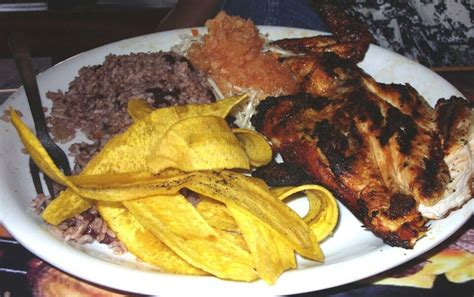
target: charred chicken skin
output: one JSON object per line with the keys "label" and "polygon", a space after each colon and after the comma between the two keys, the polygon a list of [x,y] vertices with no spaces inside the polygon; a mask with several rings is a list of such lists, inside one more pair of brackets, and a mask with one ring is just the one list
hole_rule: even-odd
{"label": "charred chicken skin", "polygon": [[367,132],[357,126],[362,125],[371,126],[382,125],[383,118],[371,109],[377,106],[363,97],[345,100],[322,97],[313,97],[307,93],[273,98],[268,98],[259,105],[254,122],[255,127],[272,141],[276,153],[280,153],[285,162],[296,165],[313,177],[313,181],[324,185],[330,189],[364,224],[370,230],[380,237],[388,244],[407,248],[412,247],[418,237],[424,235],[426,221],[417,210],[417,203],[414,197],[401,190],[397,185],[385,183],[372,150],[372,137],[368,137]]}
{"label": "charred chicken skin", "polygon": [[[371,231],[389,245],[410,248],[426,233],[428,220],[445,216],[449,210],[460,206],[473,196],[470,189],[454,202],[445,199],[451,190],[472,179],[473,116],[472,107],[462,98],[442,99],[434,109],[409,85],[378,83],[355,64],[363,59],[372,38],[366,27],[345,14],[334,6],[326,4],[318,7],[334,35],[273,41],[271,45],[284,51],[279,60],[290,71],[298,83],[299,93],[276,97],[270,97],[260,102],[252,119],[253,126],[272,141],[274,152],[281,154],[284,162],[259,169],[255,175],[266,180],[275,186],[308,182],[308,179],[325,186]],[[303,173],[295,174],[298,167]]]}
{"label": "charred chicken skin", "polygon": [[280,153],[286,163],[298,166],[312,177],[314,181],[326,186],[363,222],[364,226],[392,246],[412,248],[417,240],[425,233],[427,220],[417,209],[420,204],[428,206],[436,204],[442,197],[450,180],[449,168],[444,160],[443,138],[436,123],[438,112],[427,104],[425,100],[409,85],[386,84],[378,83],[354,64],[331,54],[315,55],[282,58],[282,63],[289,63],[300,83],[302,93],[278,97],[269,97],[258,105],[253,121],[255,128],[271,140],[276,154]]}
{"label": "charred chicken skin", "polygon": [[271,45],[278,47],[296,54],[321,54],[326,52],[330,52],[335,54],[341,58],[348,60],[354,63],[360,62],[363,58],[369,46],[373,39],[365,24],[349,16],[341,9],[334,5],[325,3],[317,6],[318,11],[328,26],[332,34],[325,36],[318,36],[306,38],[284,39],[272,42]]}

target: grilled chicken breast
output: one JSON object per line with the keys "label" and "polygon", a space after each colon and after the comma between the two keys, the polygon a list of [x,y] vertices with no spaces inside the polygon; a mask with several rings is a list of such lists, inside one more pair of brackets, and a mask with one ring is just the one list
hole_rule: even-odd
{"label": "grilled chicken breast", "polygon": [[449,100],[441,99],[436,103],[436,125],[440,135],[444,157],[444,160],[448,167],[451,178],[445,189],[441,199],[433,205],[420,204],[419,210],[425,217],[433,219],[439,219],[448,215],[450,211],[458,208],[474,196],[473,185],[474,157],[474,112],[473,105],[463,98],[457,97],[451,97]]}
{"label": "grilled chicken breast", "polygon": [[263,178],[274,186],[304,183],[310,181],[325,185],[371,231],[392,246],[412,248],[418,239],[426,233],[428,220],[444,217],[451,210],[460,206],[472,197],[472,183],[474,136],[472,105],[462,98],[441,99],[434,109],[408,84],[385,84],[377,82],[355,64],[363,59],[372,38],[364,25],[346,15],[339,9],[324,1],[318,8],[330,27],[333,35],[273,41],[270,45],[279,49],[280,61],[291,72],[297,83],[299,93],[276,97],[269,97],[259,104],[252,119],[253,126],[272,141],[274,150],[283,157],[284,164],[272,164],[255,172],[255,176]]}
{"label": "grilled chicken breast", "polygon": [[[322,97],[314,97],[308,94],[299,94],[273,98],[268,98],[259,105],[254,122],[255,127],[272,141],[276,153],[280,153],[285,161],[298,166],[312,176],[315,182],[325,185],[363,222],[365,226],[389,244],[409,248],[424,233],[426,221],[417,210],[417,203],[413,196],[401,191],[398,185],[385,182],[375,157],[371,143],[376,136],[367,135],[367,131],[373,125],[381,124],[381,118],[373,117],[370,112],[371,104],[353,98],[345,100]],[[361,130],[360,126],[366,126]]]}
{"label": "grilled chicken breast", "polygon": [[445,162],[451,152],[457,156],[459,150],[463,149],[471,155],[466,141],[464,147],[460,138],[468,139],[471,132],[468,118],[473,116],[464,99],[440,103],[435,111],[410,85],[388,84],[378,83],[350,61],[330,53],[320,55],[307,55],[282,58],[282,63],[289,65],[299,82],[301,93],[278,97],[270,97],[261,102],[253,119],[253,125],[273,142],[275,152],[281,154],[285,162],[298,166],[312,177],[315,181],[328,187],[364,224],[370,230],[390,245],[411,248],[425,232],[428,219],[439,217],[439,213],[434,215],[427,215],[435,205],[442,205],[452,180],[453,166],[464,172],[470,159],[463,162],[464,169],[457,163]]}

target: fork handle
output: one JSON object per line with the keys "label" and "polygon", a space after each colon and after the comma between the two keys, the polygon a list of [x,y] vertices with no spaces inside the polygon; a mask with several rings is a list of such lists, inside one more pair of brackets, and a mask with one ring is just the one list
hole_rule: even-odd
{"label": "fork handle", "polygon": [[28,46],[24,34],[16,32],[8,35],[8,43],[16,64],[25,92],[27,96],[32,115],[35,124],[35,128],[37,136],[49,135],[46,124],[41,98],[33,68],[32,61]]}

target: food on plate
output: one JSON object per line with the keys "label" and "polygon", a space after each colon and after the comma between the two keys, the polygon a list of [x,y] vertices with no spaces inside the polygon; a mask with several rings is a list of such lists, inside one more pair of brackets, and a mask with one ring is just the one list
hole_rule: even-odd
{"label": "food on plate", "polygon": [[235,115],[235,123],[242,128],[250,127],[250,116],[256,104],[267,96],[292,93],[297,91],[297,85],[294,78],[285,65],[278,62],[278,56],[274,53],[264,50],[265,40],[259,34],[258,30],[250,20],[244,20],[239,17],[228,16],[225,12],[220,12],[215,18],[206,22],[208,33],[197,42],[193,42],[185,54],[196,68],[208,74],[216,84],[219,94],[226,96],[231,96],[247,92],[250,96],[247,104],[242,106]]}
{"label": "food on plate", "polygon": [[264,41],[254,24],[249,20],[244,20],[239,17],[231,17],[224,12],[220,12],[215,18],[206,22],[208,33],[202,37],[202,41],[193,43],[187,52],[187,56],[195,67],[210,74],[217,84],[221,92],[226,96],[251,90],[265,94],[277,95],[283,93],[291,93],[297,91],[297,85],[287,68],[279,63],[277,55],[269,52],[262,52]]}
{"label": "food on plate", "polygon": [[254,167],[258,168],[267,164],[271,161],[273,157],[273,153],[270,145],[268,145],[268,141],[265,137],[264,139],[261,134],[252,130],[246,129],[232,129],[232,131],[235,135],[246,152],[249,159],[250,164]]}
{"label": "food on plate", "polygon": [[95,152],[99,151],[111,136],[122,132],[132,123],[127,111],[127,103],[130,98],[138,98],[147,102],[152,108],[174,105],[183,105],[189,103],[209,103],[215,101],[215,97],[205,75],[190,64],[186,58],[173,52],[153,52],[149,53],[133,53],[126,55],[107,55],[102,64],[87,66],[80,69],[77,76],[70,82],[68,91],[49,91],[46,95],[53,103],[50,114],[47,119],[50,130],[55,140],[62,142],[70,141],[76,134],[76,130],[84,133],[88,141],[75,144],[70,149],[75,159],[75,173],[79,172],[87,163]]}
{"label": "food on plate", "polygon": [[426,218],[439,219],[448,215],[451,210],[461,207],[466,202],[473,197],[474,187],[473,188],[474,178],[471,173],[474,169],[474,112],[472,104],[461,98],[457,97],[453,97],[447,100],[442,99],[437,102],[436,107],[436,119],[437,129],[441,135],[442,147],[444,155],[444,160],[448,166],[451,178],[443,194],[443,198],[433,205],[427,207],[421,203],[419,209]]}
{"label": "food on plate", "polygon": [[306,185],[291,187],[277,187],[272,189],[272,191],[280,200],[284,200],[296,193],[304,191],[307,197],[309,204],[309,209],[307,213],[303,218],[304,221],[308,223],[313,230],[318,241],[322,241],[332,234],[337,224],[339,215],[338,208],[336,201],[332,199],[332,195],[328,190],[321,186],[317,185],[308,184]]}
{"label": "food on plate", "polygon": [[[248,127],[252,124],[272,141],[274,152],[282,155],[284,162],[305,172],[296,178],[275,177],[285,171],[284,165],[275,166],[281,171],[258,169],[254,176],[270,178],[269,182],[284,181],[283,185],[292,179],[293,184],[298,179],[307,179],[327,186],[363,222],[365,227],[391,245],[410,248],[426,233],[428,220],[440,218],[472,198],[470,182],[472,175],[472,152],[464,139],[473,139],[469,132],[471,108],[465,99],[449,99],[444,114],[453,112],[455,101],[464,102],[464,111],[455,112],[460,119],[457,123],[449,121],[448,130],[463,126],[462,132],[442,135],[437,125],[436,111],[409,85],[386,84],[378,83],[355,64],[363,59],[372,38],[365,26],[350,18],[343,18],[339,10],[330,5],[324,5],[319,9],[329,22],[333,35],[271,41],[262,47],[266,55],[272,55],[291,76],[296,83],[295,90],[281,89],[276,96],[273,90],[265,91],[258,81],[251,84],[237,80],[241,72],[227,71],[217,62],[198,63],[206,60],[204,52],[234,44],[234,38],[227,40],[221,33],[231,28],[242,28],[245,23],[246,33],[256,29],[241,20],[221,14],[216,19],[207,23],[208,34],[203,37],[204,41],[191,46],[186,54],[195,65],[218,82],[232,80],[233,88],[258,93],[236,116],[236,124]],[[246,64],[245,58],[228,50],[220,53],[218,61]],[[442,138],[451,135],[456,139],[449,142],[460,144],[451,150],[443,150]],[[454,198],[450,195],[457,186],[462,193]],[[262,70],[272,74],[271,66]],[[224,86],[223,93],[233,92]],[[214,66],[225,71],[215,71]]]}
{"label": "food on plate", "polygon": [[153,172],[159,172],[164,169],[169,168],[176,168],[186,171],[199,170],[203,168],[211,168],[216,169],[233,168],[250,169],[250,164],[248,156],[224,118],[213,116],[203,116],[199,117],[192,117],[184,119],[174,124],[166,132],[161,139],[152,150],[153,154],[148,157],[148,168]]}
{"label": "food on plate", "polygon": [[[151,154],[150,152],[157,142],[166,132],[168,128],[181,119],[198,115],[215,115],[224,116],[229,113],[232,107],[246,97],[240,96],[221,100],[212,105],[196,105],[193,109],[188,106],[176,106],[158,109],[140,121],[136,122],[123,133],[117,135],[107,142],[103,149],[89,162],[82,172],[82,174],[87,175],[135,172],[144,171],[148,170],[148,158]],[[91,206],[89,202],[76,195],[71,191],[65,190],[57,198],[50,202],[42,214],[42,217],[50,224],[55,225],[73,216],[77,212],[73,207],[81,208],[84,210]],[[147,137],[151,134],[157,137]]]}
{"label": "food on plate", "polygon": [[373,39],[366,25],[358,21],[353,17],[346,14],[340,7],[326,3],[322,3],[318,5],[318,12],[325,21],[329,28],[331,35],[300,38],[284,39],[271,42],[271,45],[290,52],[300,54],[305,54],[309,53],[316,54],[322,54],[326,52],[330,52],[342,58],[355,63],[362,61],[369,46]]}
{"label": "food on plate", "polygon": [[[126,55],[107,55],[102,64],[82,67],[66,91],[48,92],[46,96],[52,100],[51,112],[47,120],[54,139],[63,142],[70,139],[80,132],[84,133],[88,140],[84,141],[79,137],[73,139],[72,144],[68,143],[70,155],[74,157],[74,173],[80,173],[93,156],[98,153],[112,136],[123,131],[132,123],[127,108],[127,102],[132,99],[138,100],[151,109],[162,106],[191,103],[207,103],[215,101],[215,97],[205,75],[193,67],[186,58],[173,52],[154,52],[150,53],[133,53]],[[125,253],[126,249],[102,219],[94,207],[82,214],[76,215],[51,230],[62,237],[80,243],[89,243],[97,240],[110,246],[117,253]],[[38,195],[32,203],[36,211],[42,211],[49,199],[43,195]],[[84,208],[90,207],[82,201],[75,201]],[[56,195],[63,189],[58,187]]]}
{"label": "food on plate", "polygon": [[[472,175],[471,164],[456,168],[466,177],[460,185],[467,192],[456,206],[447,204],[446,189],[452,181],[445,154],[441,145],[443,136],[436,125],[436,111],[409,85],[384,84],[378,83],[354,64],[331,53],[317,54],[309,51],[308,55],[282,58],[283,63],[288,63],[300,78],[304,93],[267,98],[258,105],[253,120],[255,127],[272,141],[275,153],[280,153],[286,162],[299,166],[314,178],[313,182],[324,184],[364,223],[365,227],[391,245],[411,248],[427,229],[426,224],[429,218],[440,218],[429,214],[434,205],[444,205],[442,213],[446,214],[454,207],[458,207],[472,197],[469,181]],[[468,134],[471,110],[467,107],[467,100],[453,98],[446,103],[450,105],[455,101],[465,102],[463,112],[456,113],[465,128],[463,133],[453,135],[453,142],[473,138]],[[469,161],[472,153],[464,142],[465,158]],[[455,129],[457,122],[449,122],[447,129]]]}
{"label": "food on plate", "polygon": [[[45,210],[42,217],[50,223],[59,223],[67,218],[63,209],[68,208],[67,215],[74,215],[83,211],[83,205],[95,205],[103,218],[129,250],[138,257],[171,272],[193,274],[208,273],[224,279],[251,281],[259,277],[269,283],[274,283],[282,272],[296,266],[294,251],[312,260],[323,261],[323,256],[313,229],[320,223],[326,229],[328,225],[335,227],[337,216],[325,216],[326,209],[330,208],[330,214],[337,210],[333,196],[322,188],[308,187],[296,189],[314,192],[312,196],[322,201],[310,204],[326,207],[311,208],[310,215],[322,219],[316,223],[312,219],[308,224],[276,196],[263,181],[239,173],[221,169],[239,168],[241,162],[235,162],[226,155],[229,146],[240,146],[238,139],[223,138],[220,130],[233,134],[228,126],[223,126],[224,118],[234,105],[238,104],[245,96],[224,99],[214,104],[178,106],[157,109],[137,120],[122,134],[113,137],[91,161],[80,175],[67,177],[58,169],[34,135],[12,110],[12,121],[30,155],[43,172],[59,183],[67,187]],[[192,204],[180,193],[184,188],[224,204],[236,222],[241,238],[220,232],[212,227]],[[174,152],[185,160],[190,160],[188,154],[195,157],[195,151],[172,143],[189,142],[192,146],[193,140],[202,140],[213,145],[212,155],[203,150],[198,157],[205,159],[182,169],[176,162],[155,172],[147,165],[152,156],[160,159],[163,152],[175,160],[168,152]],[[250,136],[253,142],[269,146],[257,132],[243,133],[244,129],[239,129],[240,138]],[[170,131],[185,133],[176,141],[168,136]],[[254,145],[244,145],[241,149],[244,155],[246,150],[262,150]],[[215,162],[216,155],[221,155],[228,165],[220,161]],[[166,255],[166,258],[153,257],[153,253]],[[193,131],[198,137],[193,137],[188,131]],[[180,129],[182,122],[186,129]],[[211,135],[205,131],[215,131]],[[244,162],[248,167],[248,157]],[[228,139],[224,144],[221,139]]]}

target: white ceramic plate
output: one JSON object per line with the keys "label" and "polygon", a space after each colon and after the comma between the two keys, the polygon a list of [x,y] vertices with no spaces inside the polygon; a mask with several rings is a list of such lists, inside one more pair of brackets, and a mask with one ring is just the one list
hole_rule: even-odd
{"label": "white ceramic plate", "polygon": [[[467,221],[472,214],[474,200],[441,221],[432,222],[427,236],[420,240],[412,250],[390,247],[364,229],[347,209],[341,206],[341,219],[335,234],[321,245],[327,259],[323,264],[299,259],[299,268],[283,274],[274,286],[269,286],[261,281],[246,283],[226,281],[211,277],[200,277],[182,276],[164,273],[136,261],[132,255],[115,256],[104,246],[95,244],[79,247],[68,244],[52,235],[40,218],[33,213],[29,205],[35,193],[28,170],[28,157],[20,152],[22,146],[12,126],[0,120],[0,201],[1,221],[17,240],[36,255],[60,269],[86,280],[106,286],[132,292],[164,296],[169,295],[242,295],[251,294],[256,296],[290,294],[318,290],[348,283],[376,274],[401,264],[431,249],[446,239]],[[190,30],[186,29],[137,37],[108,45],[75,56],[47,70],[38,77],[40,92],[44,98],[46,91],[67,90],[68,85],[82,66],[102,63],[108,53],[125,54],[132,52],[166,50],[180,42],[179,34],[189,34]],[[439,97],[462,96],[453,86],[428,69],[401,56],[372,45],[360,66],[380,82],[411,83],[432,105]],[[261,27],[261,33],[268,33],[270,39],[311,36],[318,33],[306,30],[274,27]],[[24,91],[20,89],[0,107],[0,114],[10,105],[23,112],[25,122],[33,127]],[[301,212],[304,208],[303,203],[296,202],[292,206]],[[44,104],[50,108],[51,101],[44,99]]]}

